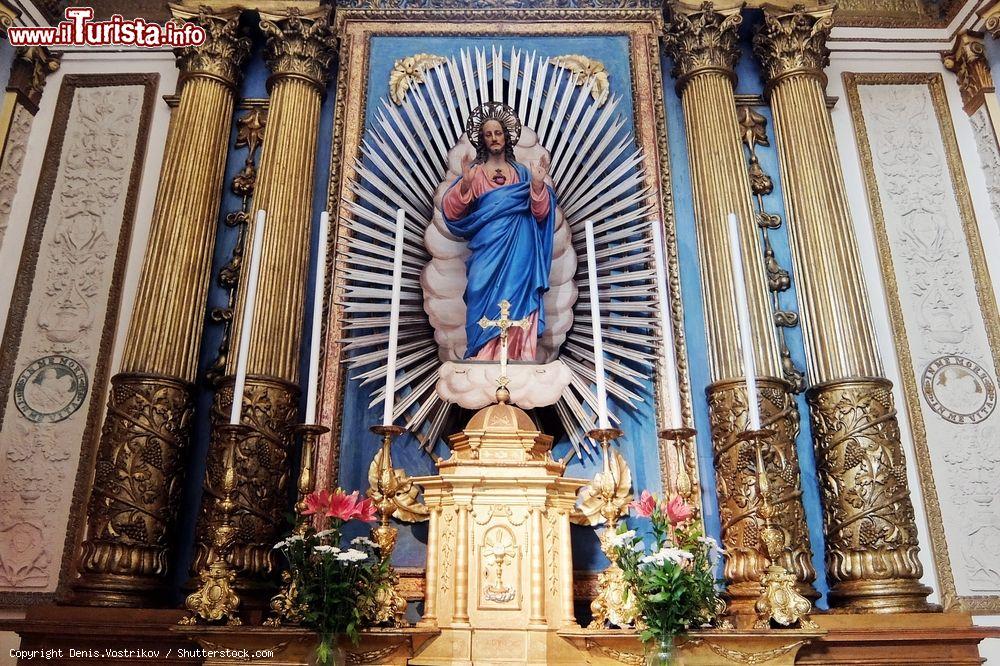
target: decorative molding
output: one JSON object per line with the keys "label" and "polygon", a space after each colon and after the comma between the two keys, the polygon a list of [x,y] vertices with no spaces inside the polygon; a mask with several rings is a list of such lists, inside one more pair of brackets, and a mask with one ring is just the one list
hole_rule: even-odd
{"label": "decorative molding", "polygon": [[62,53],[51,53],[45,46],[23,46],[17,48],[16,54],[11,67],[7,90],[15,92],[19,102],[25,106],[33,115],[37,112],[39,103],[47,76],[58,70]]}
{"label": "decorative molding", "polygon": [[[1000,578],[988,560],[1000,535],[995,519],[1000,488],[1000,459],[989,453],[997,437],[998,417],[995,411],[984,417],[947,418],[953,413],[972,411],[988,388],[961,358],[982,369],[995,385],[1000,359],[1000,321],[941,75],[916,73],[843,74],[863,168],[902,379],[943,603],[948,608],[962,607],[970,611],[1000,612]],[[954,408],[945,413],[921,398],[920,379],[931,366],[955,365],[953,389],[931,383],[937,401]],[[959,359],[956,364],[940,360],[946,355]],[[963,382],[973,389],[962,393]]]}
{"label": "decorative molding", "polygon": [[[9,562],[0,568],[19,572],[20,581],[6,581],[5,604],[38,592],[51,592],[64,584],[71,569],[91,477],[121,298],[121,290],[158,76],[142,74],[64,76],[30,218],[0,359],[0,495],[2,529],[38,530],[45,538],[16,554],[22,563],[12,568]],[[14,407],[13,374],[41,356],[54,354],[74,359],[90,379],[93,389],[76,413],[59,422],[39,423],[27,419]],[[69,375],[58,371],[37,377],[42,400],[55,403],[67,395]],[[72,494],[64,490],[75,481]]]}
{"label": "decorative molding", "polygon": [[981,33],[967,31],[957,35],[951,51],[941,55],[945,67],[956,74],[966,114],[972,115],[984,102],[986,94],[993,94],[995,89]]}
{"label": "decorative molding", "polygon": [[33,115],[27,108],[20,104],[16,103],[0,164],[0,247],[2,247],[5,234],[9,221],[14,199],[19,185],[22,167],[27,147]]}
{"label": "decorative molding", "polygon": [[[987,188],[994,220],[1000,223],[1000,147],[988,106],[984,105],[970,115],[970,119]],[[0,214],[2,214],[2,206],[0,206]]]}

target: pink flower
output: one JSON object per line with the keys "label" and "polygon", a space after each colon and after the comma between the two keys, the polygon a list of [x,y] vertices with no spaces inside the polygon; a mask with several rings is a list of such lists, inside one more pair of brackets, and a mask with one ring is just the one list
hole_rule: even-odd
{"label": "pink flower", "polygon": [[325,516],[345,521],[352,519],[356,514],[358,499],[358,491],[354,491],[350,496],[340,490],[332,496]]}
{"label": "pink flower", "polygon": [[306,507],[302,512],[302,515],[324,514],[328,511],[332,497],[330,491],[324,490],[315,491],[311,493],[304,498],[304,503]]}
{"label": "pink flower", "polygon": [[665,509],[669,522],[673,525],[677,525],[686,521],[692,517],[694,509],[683,500],[679,495],[675,495],[670,501],[666,503]]}
{"label": "pink flower", "polygon": [[647,490],[643,490],[639,499],[633,501],[629,505],[639,517],[650,517],[656,509],[656,498]]}
{"label": "pink flower", "polygon": [[365,522],[373,522],[376,517],[376,509],[374,504],[371,499],[366,498],[357,503],[354,517]]}

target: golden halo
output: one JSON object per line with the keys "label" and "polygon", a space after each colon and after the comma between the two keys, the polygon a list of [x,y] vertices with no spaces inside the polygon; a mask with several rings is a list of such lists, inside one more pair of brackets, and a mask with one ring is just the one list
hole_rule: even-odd
{"label": "golden halo", "polygon": [[500,102],[487,102],[472,111],[467,124],[466,133],[473,146],[478,150],[480,146],[480,131],[484,123],[489,120],[496,120],[502,124],[510,138],[511,145],[516,146],[519,140],[522,126],[513,108]]}

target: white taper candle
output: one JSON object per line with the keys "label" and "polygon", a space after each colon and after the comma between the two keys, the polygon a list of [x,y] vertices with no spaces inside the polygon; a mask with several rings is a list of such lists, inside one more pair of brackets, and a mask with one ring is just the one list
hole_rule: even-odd
{"label": "white taper candle", "polygon": [[394,406],[396,371],[400,308],[405,214],[404,209],[397,209],[393,264],[393,271],[388,348],[388,354],[386,368],[385,396],[383,414],[383,425],[392,425],[394,421],[393,414]]}
{"label": "white taper candle", "polygon": [[325,290],[326,264],[329,216],[328,212],[324,211],[320,217],[320,226],[317,250],[317,261],[315,273],[311,335],[311,345],[307,384],[307,395],[305,424],[312,425],[316,423],[317,417],[317,405],[319,382],[319,364],[321,356],[321,340],[323,305]]}
{"label": "white taper candle", "polygon": [[243,309],[238,350],[236,374],[230,420],[230,424],[235,425],[240,424],[241,416],[242,401],[245,390],[249,351],[252,330],[253,316],[260,272],[266,212],[262,210],[258,210],[253,231],[252,244],[247,285],[247,291]]}
{"label": "white taper candle", "polygon": [[585,226],[588,268],[588,279],[590,307],[592,323],[595,370],[596,377],[598,428],[603,429],[609,429],[610,425],[608,413],[603,344],[601,325],[601,317],[597,278],[596,255],[593,224],[592,220],[586,220]]}
{"label": "white taper candle", "polygon": [[738,221],[736,214],[731,212],[728,217],[730,250],[733,272],[734,291],[736,302],[741,351],[748,399],[749,423],[750,430],[760,430],[761,426],[757,389],[756,372],[748,303],[746,292],[746,282],[743,268]]}
{"label": "white taper candle", "polygon": [[681,398],[675,352],[675,343],[672,318],[671,297],[667,285],[667,276],[669,268],[666,262],[661,222],[655,219],[652,223],[652,238],[653,242],[659,310],[659,321],[662,339],[661,341],[663,362],[662,366],[665,380],[665,390],[670,407],[668,427],[674,429],[683,428]]}

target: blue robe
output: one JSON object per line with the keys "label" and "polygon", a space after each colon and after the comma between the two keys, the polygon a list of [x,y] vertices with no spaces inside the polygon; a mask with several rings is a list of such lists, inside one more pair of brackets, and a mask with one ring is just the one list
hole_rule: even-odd
{"label": "blue robe", "polygon": [[[500,301],[506,299],[511,303],[510,318],[517,321],[538,310],[538,335],[545,329],[543,295],[548,290],[556,207],[556,197],[551,187],[547,187],[550,203],[548,216],[539,222],[530,211],[530,173],[524,165],[514,163],[520,182],[495,188],[472,201],[465,217],[456,220],[444,219],[451,233],[466,240],[471,253],[466,263],[468,282],[464,298],[467,307],[466,322],[467,343],[466,358],[474,357],[486,343],[500,335],[497,327],[483,329],[478,323],[481,318],[498,319]],[[455,187],[460,179],[456,179],[451,187]]]}

